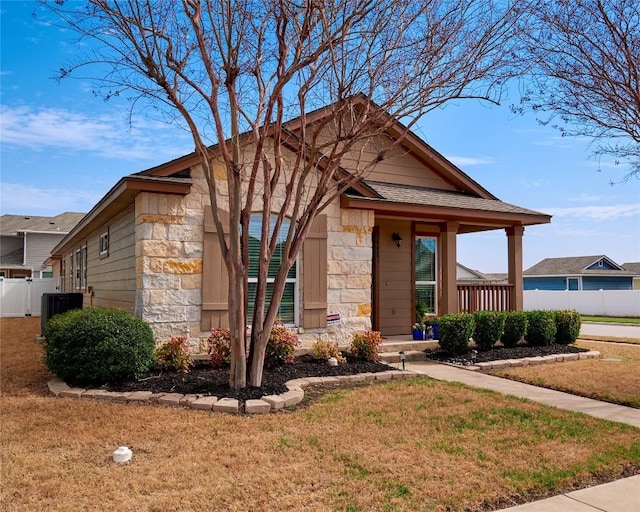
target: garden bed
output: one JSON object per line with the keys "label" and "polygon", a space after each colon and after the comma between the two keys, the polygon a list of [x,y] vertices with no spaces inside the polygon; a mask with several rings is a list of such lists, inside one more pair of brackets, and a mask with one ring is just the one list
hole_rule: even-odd
{"label": "garden bed", "polygon": [[471,348],[467,351],[456,356],[442,350],[432,351],[426,351],[426,358],[432,360],[465,366],[475,365],[476,363],[510,359],[518,359],[530,357],[538,357],[552,355],[585,352],[589,350],[572,345],[558,344],[550,344],[552,345],[538,346],[518,345],[515,347],[509,348],[498,346],[486,351],[479,351]]}
{"label": "garden bed", "polygon": [[346,355],[347,363],[336,366],[329,366],[325,360],[319,360],[307,354],[295,358],[294,362],[271,368],[265,367],[261,388],[249,387],[242,390],[232,390],[229,386],[229,368],[214,369],[207,361],[197,361],[187,374],[158,370],[149,373],[134,381],[128,381],[120,384],[106,385],[101,388],[110,391],[122,392],[143,391],[205,395],[238,399],[243,402],[250,399],[258,399],[263,396],[281,394],[287,391],[285,384],[289,380],[308,377],[318,377],[348,375],[371,372],[375,373],[396,369],[383,363],[371,362]]}

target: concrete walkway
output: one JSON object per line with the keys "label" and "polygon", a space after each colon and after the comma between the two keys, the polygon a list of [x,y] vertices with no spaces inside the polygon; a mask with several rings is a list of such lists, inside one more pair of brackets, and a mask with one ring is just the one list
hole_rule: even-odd
{"label": "concrete walkway", "polygon": [[[439,380],[460,382],[473,387],[493,390],[503,394],[516,396],[559,408],[582,413],[599,418],[628,424],[640,428],[640,410],[604,402],[508,380],[474,371],[467,370],[429,361],[406,362],[406,369]],[[597,486],[510,508],[503,510],[513,512],[640,512],[640,475]]]}

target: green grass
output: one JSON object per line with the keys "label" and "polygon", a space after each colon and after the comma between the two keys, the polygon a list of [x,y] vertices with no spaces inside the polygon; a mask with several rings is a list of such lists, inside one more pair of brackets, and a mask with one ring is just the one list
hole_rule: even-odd
{"label": "green grass", "polygon": [[591,316],[581,315],[581,321],[586,322],[600,322],[619,323],[640,324],[640,317],[619,317],[597,316]]}

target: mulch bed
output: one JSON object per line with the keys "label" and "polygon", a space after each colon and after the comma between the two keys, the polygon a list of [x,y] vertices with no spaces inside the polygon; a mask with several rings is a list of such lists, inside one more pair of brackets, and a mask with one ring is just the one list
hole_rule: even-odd
{"label": "mulch bed", "polygon": [[474,351],[470,349],[466,352],[455,357],[444,351],[440,350],[426,353],[427,359],[433,360],[466,366],[481,362],[486,362],[509,359],[517,359],[529,357],[535,357],[560,354],[584,352],[588,351],[587,349],[579,348],[572,345],[554,344],[543,346],[534,346],[520,345],[511,348],[507,348],[500,346],[494,347],[487,351]]}
{"label": "mulch bed", "polygon": [[158,370],[142,376],[134,381],[129,381],[116,385],[104,385],[103,389],[120,392],[139,391],[151,391],[155,393],[167,392],[187,394],[194,394],[233,398],[243,402],[249,399],[258,399],[265,395],[280,394],[287,392],[285,384],[289,380],[308,377],[351,375],[370,372],[375,373],[395,369],[383,363],[377,363],[356,359],[347,354],[347,363],[336,366],[330,366],[323,360],[319,360],[309,355],[303,355],[295,358],[294,362],[277,367],[264,369],[262,386],[258,388],[251,387],[241,390],[233,390],[228,386],[229,376],[229,369],[215,369],[206,361],[199,361],[185,374]]}
{"label": "mulch bed", "polygon": [[[336,366],[330,366],[323,360],[317,359],[310,355],[302,355],[295,358],[294,362],[277,367],[264,369],[262,387],[248,387],[242,390],[233,390],[228,386],[229,372],[228,368],[218,369],[211,367],[208,361],[196,361],[187,375],[168,371],[156,370],[142,376],[138,380],[102,386],[106,390],[120,392],[143,391],[205,395],[234,398],[242,402],[251,399],[258,399],[266,395],[281,394],[287,391],[285,383],[290,380],[299,378],[350,375],[369,372],[374,373],[390,370],[395,368],[380,362],[376,363],[357,359],[346,353],[347,363]],[[540,347],[518,346],[513,348],[495,347],[488,351],[474,353],[470,350],[456,357],[441,350],[426,353],[427,359],[463,365],[469,365],[479,362],[587,351],[570,345],[554,345]]]}

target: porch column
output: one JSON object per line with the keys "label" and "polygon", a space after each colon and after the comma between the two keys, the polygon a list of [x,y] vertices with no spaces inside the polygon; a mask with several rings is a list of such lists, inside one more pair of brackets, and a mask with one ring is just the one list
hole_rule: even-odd
{"label": "porch column", "polygon": [[513,311],[523,311],[523,266],[522,241],[524,230],[524,226],[512,226],[505,229],[508,241],[508,277],[509,283],[513,285],[513,291],[511,299],[511,305],[510,309]]}
{"label": "porch column", "polygon": [[457,286],[457,249],[456,238],[459,226],[459,222],[446,222],[441,225],[440,241],[441,239],[442,297],[439,310],[439,314],[454,314],[458,312]]}

